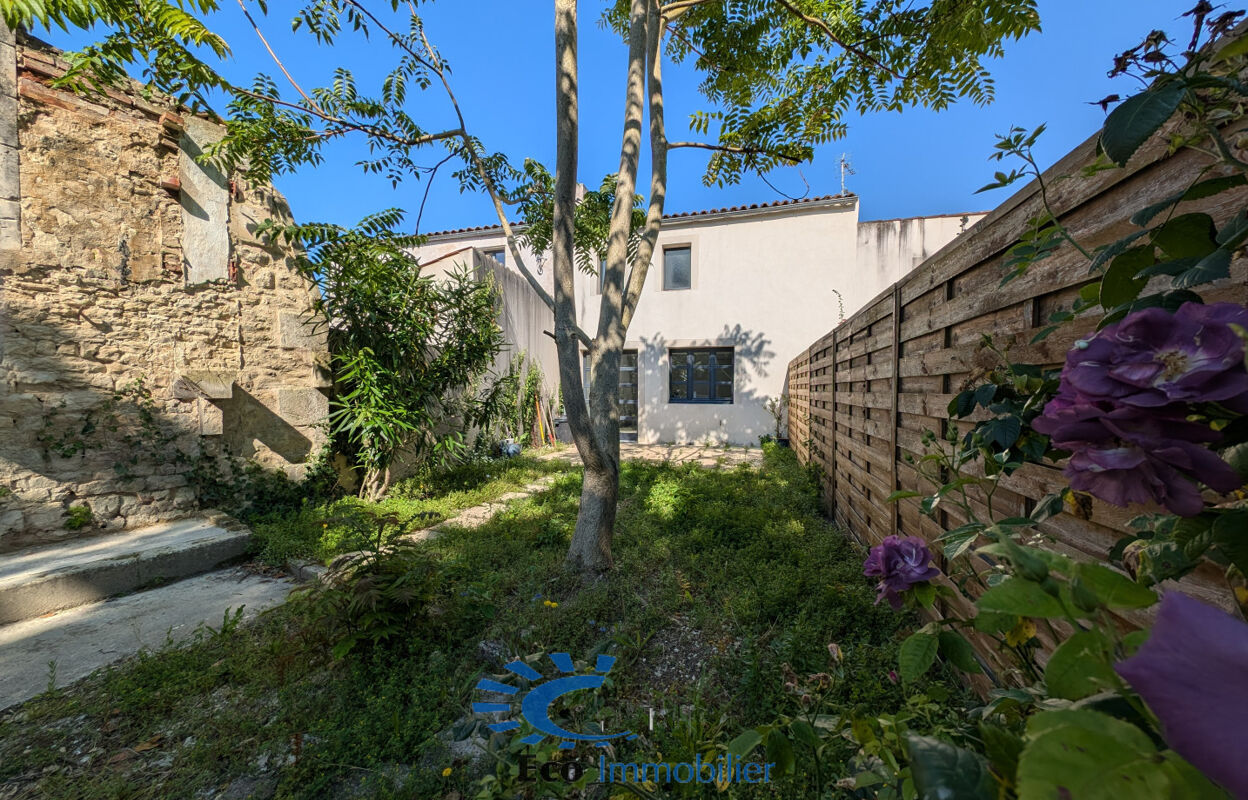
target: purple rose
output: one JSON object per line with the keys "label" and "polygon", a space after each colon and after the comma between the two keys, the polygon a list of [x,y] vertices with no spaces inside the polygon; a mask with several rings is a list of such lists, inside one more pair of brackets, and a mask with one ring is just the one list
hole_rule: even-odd
{"label": "purple rose", "polygon": [[1205,508],[1198,481],[1221,493],[1237,489],[1242,482],[1235,470],[1203,444],[1217,441],[1221,436],[1206,425],[1189,422],[1171,411],[1120,406],[1111,401],[1093,401],[1061,392],[1046,407],[1043,415],[1032,423],[1037,431],[1050,435],[1054,446],[1073,452],[1064,472],[1074,490],[1086,492],[1122,508],[1132,503],[1156,503],[1181,516],[1197,515]]}
{"label": "purple rose", "polygon": [[1174,315],[1156,307],[1135,312],[1069,351],[1058,392],[1033,423],[1034,430],[1049,435],[1055,446],[1073,452],[1064,472],[1072,487],[1116,505],[1156,502],[1177,515],[1194,516],[1204,508],[1199,483],[1224,494],[1243,484],[1236,472],[1207,446],[1222,438],[1210,426],[1187,421],[1195,403],[1216,402],[1236,412],[1248,413],[1248,372],[1244,367],[1244,345],[1229,324],[1248,325],[1248,309],[1230,302],[1208,305],[1185,303]]}
{"label": "purple rose", "polygon": [[1163,597],[1155,626],[1145,644],[1132,657],[1115,665],[1115,669],[1145,701],[1160,720],[1166,742],[1173,750],[1236,797],[1248,799],[1248,737],[1239,734],[1248,716],[1248,626],[1219,610],[1177,592],[1168,592]]}
{"label": "purple rose", "polygon": [[1244,342],[1228,325],[1234,323],[1248,328],[1248,309],[1233,303],[1212,304],[1186,303],[1173,314],[1159,308],[1142,309],[1109,326],[1069,352],[1062,378],[1081,396],[1093,399],[1111,399],[1126,405],[1155,408],[1174,403],[1219,402],[1233,410],[1248,414],[1248,372],[1244,367]]}
{"label": "purple rose", "polygon": [[940,570],[930,565],[932,556],[924,540],[917,537],[902,537],[891,535],[884,538],[880,544],[872,548],[864,564],[864,576],[879,577],[877,604],[886,597],[894,610],[899,610],[902,606],[901,594],[916,584],[930,580],[940,574]]}

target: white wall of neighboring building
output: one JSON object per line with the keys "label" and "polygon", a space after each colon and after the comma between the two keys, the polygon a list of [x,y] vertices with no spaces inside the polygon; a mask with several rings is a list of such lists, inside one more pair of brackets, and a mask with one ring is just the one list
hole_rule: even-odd
{"label": "white wall of neighboring building", "polygon": [[[507,265],[500,265],[487,253],[503,240],[501,236],[476,239],[468,243],[462,241],[438,242],[419,249],[417,254],[421,262],[423,275],[435,278],[467,268],[481,281],[488,273],[495,282],[501,296],[499,323],[508,345],[495,359],[494,369],[499,375],[506,371],[514,356],[522,354],[542,368],[547,397],[554,397],[558,390],[557,355],[554,340],[544,332],[554,330],[553,314],[508,257]],[[543,269],[543,274],[536,275],[548,291],[553,290],[549,269]],[[536,261],[532,253],[525,249],[526,265],[534,271]]]}
{"label": "white wall of neighboring building", "polygon": [[[760,435],[773,431],[775,422],[764,406],[768,399],[782,394],[789,360],[841,320],[852,313],[958,235],[983,215],[936,217],[859,223],[857,197],[850,195],[667,217],[664,223],[649,276],[628,333],[626,348],[638,350],[638,441],[645,443],[708,443],[756,444]],[[734,347],[734,389],[732,403],[671,403],[669,395],[669,351],[675,347]],[[457,257],[444,258],[462,247],[482,251],[502,246],[503,238],[496,227],[434,235],[418,254],[425,264],[443,256],[433,269]],[[663,290],[663,248],[690,246],[692,280],[690,289]],[[592,335],[596,331],[600,299],[597,277],[577,272],[576,289],[579,325]],[[550,261],[525,253],[530,270],[542,263],[542,285],[551,287]],[[546,369],[548,377],[556,375],[553,357]],[[515,269],[508,254],[507,267]]]}
{"label": "white wall of neighboring building", "polygon": [[855,266],[855,274],[863,277],[861,281],[849,284],[842,291],[845,295],[847,317],[861,308],[881,291],[896,282],[985,215],[980,212],[976,213],[860,222],[858,227]]}

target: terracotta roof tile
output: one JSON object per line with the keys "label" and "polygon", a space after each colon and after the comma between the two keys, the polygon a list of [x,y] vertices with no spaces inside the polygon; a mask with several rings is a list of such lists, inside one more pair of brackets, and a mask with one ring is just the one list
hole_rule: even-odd
{"label": "terracotta roof tile", "polygon": [[[765,203],[760,203],[669,214],[665,214],[663,219],[682,219],[708,215],[750,210],[755,210],[794,205],[798,205],[823,201],[839,198],[845,198],[854,197],[853,192],[835,195],[826,195],[815,197],[783,200]],[[497,224],[439,231],[425,234],[430,237],[500,230],[501,226]]]}

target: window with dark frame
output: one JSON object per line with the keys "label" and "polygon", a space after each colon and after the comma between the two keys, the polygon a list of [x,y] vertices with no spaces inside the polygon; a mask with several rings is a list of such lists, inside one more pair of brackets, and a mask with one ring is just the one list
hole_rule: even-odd
{"label": "window with dark frame", "polygon": [[670,370],[669,379],[669,403],[712,403],[731,404],[733,400],[734,370],[734,349],[729,348],[699,348],[673,349],[669,351]]}
{"label": "window with dark frame", "polygon": [[506,252],[504,248],[499,248],[497,249],[487,250],[483,251],[484,255],[493,259],[501,265],[506,265]]}
{"label": "window with dark frame", "polygon": [[603,292],[605,284],[606,258],[602,257],[599,264],[598,279],[598,293],[600,294]]}
{"label": "window with dark frame", "polygon": [[663,251],[663,290],[685,290],[691,288],[691,249],[689,245],[665,247]]}

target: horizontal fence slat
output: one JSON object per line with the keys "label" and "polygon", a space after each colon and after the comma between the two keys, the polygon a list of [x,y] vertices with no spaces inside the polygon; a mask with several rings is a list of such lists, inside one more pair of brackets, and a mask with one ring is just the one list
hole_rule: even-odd
{"label": "horizontal fence slat", "polygon": [[[895,488],[929,492],[934,485],[920,474],[917,461],[924,454],[923,432],[955,429],[960,434],[989,413],[980,409],[966,420],[949,421],[947,407],[957,393],[982,381],[1000,358],[982,343],[985,335],[1014,362],[1059,367],[1076,341],[1090,333],[1096,318],[1077,320],[1037,344],[1030,342],[1054,310],[1070,307],[1078,288],[1090,282],[1086,259],[1068,245],[1002,287],[1003,258],[1043,207],[1033,182],[797,356],[788,364],[789,434],[799,461],[819,468],[828,515],[858,541],[870,545],[891,534],[919,536],[931,542],[963,521],[959,508],[939,508],[936,518],[920,514],[918,499],[885,502]],[[1188,186],[1205,164],[1192,150],[1169,155],[1165,128],[1133,157],[1130,167],[1055,182],[1056,176],[1073,175],[1095,159],[1095,137],[1081,144],[1046,172],[1051,204],[1061,220],[1089,249],[1114,241],[1135,229],[1127,219],[1133,211]],[[1123,509],[1095,500],[1086,516],[1060,514],[1037,526],[1055,550],[1078,559],[1104,559],[1140,509]],[[1027,514],[1041,498],[1068,485],[1060,465],[1028,465],[1001,480],[992,498],[994,514]],[[1221,571],[1210,563],[1183,579],[1184,591],[1230,610],[1231,603]],[[1231,278],[1201,289],[1205,302],[1248,302],[1248,259],[1238,258],[1231,265]],[[1246,204],[1248,191],[1239,189],[1179,207],[1210,214],[1219,226]],[[1129,612],[1118,617],[1126,628],[1147,623],[1148,612]],[[976,489],[970,499],[976,514],[987,516],[986,498]],[[974,642],[989,664],[1001,663],[984,639]],[[949,605],[969,609],[974,597],[958,594]],[[938,565],[947,567],[936,544]]]}

